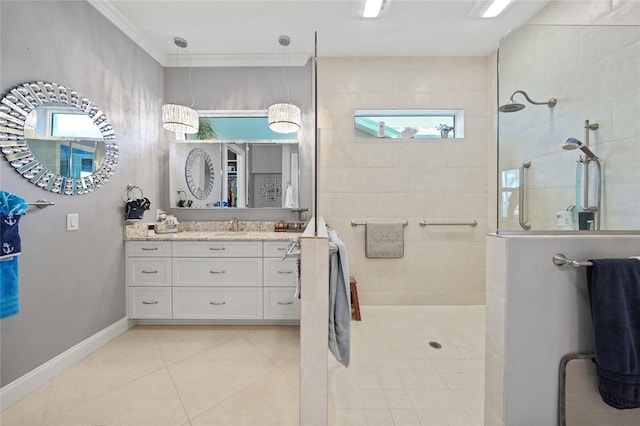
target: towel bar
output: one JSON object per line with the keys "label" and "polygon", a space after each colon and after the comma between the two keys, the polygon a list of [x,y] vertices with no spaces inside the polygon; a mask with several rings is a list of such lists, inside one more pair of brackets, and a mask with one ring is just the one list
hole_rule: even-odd
{"label": "towel bar", "polygon": [[39,208],[40,209],[42,209],[52,205],[56,205],[54,204],[56,203],[42,199],[31,203],[26,203],[30,206],[35,206]]}
{"label": "towel bar", "polygon": [[451,226],[458,225],[475,227],[479,223],[474,219],[470,220],[472,221],[464,222],[445,222],[429,221],[423,220],[419,222],[419,225],[423,227],[428,226]]}
{"label": "towel bar", "polygon": [[[368,223],[365,221],[361,221],[353,220],[349,223],[351,223],[351,226],[355,227],[356,226],[365,225]],[[407,220],[403,220],[402,222],[403,226],[407,226],[408,225],[408,221]]]}
{"label": "towel bar", "polygon": [[569,259],[563,254],[559,253],[554,255],[552,259],[553,263],[558,266],[571,266],[573,267],[592,266],[593,262],[586,260],[577,260]]}

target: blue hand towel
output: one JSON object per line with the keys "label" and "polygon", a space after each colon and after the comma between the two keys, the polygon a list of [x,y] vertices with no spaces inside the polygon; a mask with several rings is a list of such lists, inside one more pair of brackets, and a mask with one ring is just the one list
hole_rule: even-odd
{"label": "blue hand towel", "polygon": [[587,268],[587,275],[593,325],[599,392],[604,402],[613,407],[620,409],[640,408],[640,259],[592,259],[593,265]]}
{"label": "blue hand towel", "polygon": [[18,227],[21,216],[10,213],[6,215],[0,211],[0,239],[2,243],[0,250],[0,259],[12,257],[21,254],[21,241]]}
{"label": "blue hand towel", "polygon": [[338,361],[346,367],[350,361],[350,334],[351,312],[351,302],[347,253],[346,248],[335,230],[330,230],[328,234],[329,236],[329,241],[337,246],[338,251],[330,255],[329,300],[329,347],[330,351]]}
{"label": "blue hand towel", "polygon": [[18,269],[18,257],[14,256],[13,258],[0,261],[0,319],[19,313],[19,300]]}

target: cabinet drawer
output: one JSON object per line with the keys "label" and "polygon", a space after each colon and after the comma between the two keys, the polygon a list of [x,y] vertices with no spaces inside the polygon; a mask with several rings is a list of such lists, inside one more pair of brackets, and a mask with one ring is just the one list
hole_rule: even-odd
{"label": "cabinet drawer", "polygon": [[127,269],[127,286],[171,286],[171,258],[153,258],[131,257],[127,259],[126,271]]}
{"label": "cabinet drawer", "polygon": [[288,242],[268,242],[264,241],[264,257],[276,257],[282,259],[286,252],[288,246]]}
{"label": "cabinet drawer", "polygon": [[284,260],[273,258],[264,258],[264,286],[293,286],[295,287],[297,279],[297,259],[288,259]]}
{"label": "cabinet drawer", "polygon": [[243,242],[235,241],[231,242],[215,241],[200,241],[196,242],[173,242],[173,257],[262,257],[262,242]]}
{"label": "cabinet drawer", "polygon": [[174,258],[172,262],[173,282],[173,286],[262,286],[262,258],[227,258],[221,259],[211,258],[207,259],[201,258]]}
{"label": "cabinet drawer", "polygon": [[251,288],[218,288],[182,287],[173,289],[173,310],[175,319],[262,319],[262,288],[255,287]]}
{"label": "cabinet drawer", "polygon": [[128,257],[171,257],[171,241],[128,241],[126,244],[126,252]]}
{"label": "cabinet drawer", "polygon": [[171,287],[128,287],[128,317],[134,319],[172,319]]}
{"label": "cabinet drawer", "polygon": [[264,287],[264,319],[300,319],[300,300],[296,297],[294,297],[295,287],[278,287],[274,288]]}

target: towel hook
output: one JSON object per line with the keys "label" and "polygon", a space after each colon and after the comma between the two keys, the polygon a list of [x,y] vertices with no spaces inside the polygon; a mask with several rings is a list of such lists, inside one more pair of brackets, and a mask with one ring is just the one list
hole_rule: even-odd
{"label": "towel hook", "polygon": [[132,184],[128,184],[127,187],[127,197],[128,199],[132,199],[131,195],[129,194],[135,189],[137,189],[140,193],[140,197],[138,198],[144,198],[144,196],[143,192],[140,187],[136,186]]}

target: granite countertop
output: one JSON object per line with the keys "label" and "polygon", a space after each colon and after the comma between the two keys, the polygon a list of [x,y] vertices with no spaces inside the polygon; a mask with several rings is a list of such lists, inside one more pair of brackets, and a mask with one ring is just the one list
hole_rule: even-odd
{"label": "granite countertop", "polygon": [[241,231],[237,232],[227,231],[186,231],[174,233],[157,233],[152,236],[140,235],[130,237],[126,240],[137,241],[208,241],[212,240],[223,241],[287,241],[299,237],[302,233],[286,232],[269,232],[259,231],[249,232]]}
{"label": "granite countertop", "polygon": [[237,233],[230,229],[230,223],[227,221],[212,221],[208,222],[188,222],[180,223],[178,227],[178,232],[161,233],[157,232],[150,236],[147,233],[147,223],[138,223],[128,224],[125,228],[125,240],[132,241],[206,241],[212,240],[233,241],[288,241],[301,236],[303,232],[274,232],[274,228],[275,222],[249,222],[243,221],[239,222],[239,229]]}

